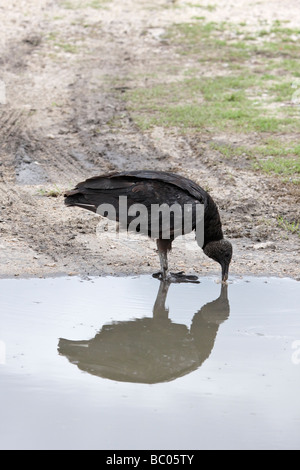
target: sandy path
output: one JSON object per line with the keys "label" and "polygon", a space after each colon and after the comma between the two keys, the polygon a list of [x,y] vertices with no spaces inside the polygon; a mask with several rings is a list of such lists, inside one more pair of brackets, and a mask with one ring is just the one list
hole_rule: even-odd
{"label": "sandy path", "polygon": [[[1,81],[5,84],[6,92],[0,105],[0,196],[1,200],[0,227],[0,276],[54,275],[58,273],[103,274],[127,274],[152,272],[159,267],[154,242],[142,239],[134,242],[119,242],[95,234],[100,219],[83,211],[65,209],[62,197],[45,197],[45,191],[54,188],[62,190],[89,176],[111,170],[145,168],[178,171],[210,188],[220,207],[226,234],[233,239],[235,250],[232,272],[238,274],[256,273],[299,277],[299,237],[287,234],[274,225],[277,213],[298,212],[299,197],[286,190],[278,192],[279,185],[270,178],[234,168],[229,169],[223,161],[214,166],[214,158],[205,145],[205,136],[189,139],[175,132],[167,132],[159,128],[143,133],[134,124],[118,89],[120,81],[131,87],[144,83],[144,74],[164,61],[176,61],[176,53],[165,46],[160,37],[167,26],[176,22],[190,21],[199,11],[199,7],[170,8],[167,1],[115,1],[105,4],[105,8],[79,7],[81,2],[27,1],[12,2],[2,0],[0,10],[0,47]],[[216,9],[202,9],[207,21],[247,22],[249,29],[280,19],[298,27],[300,23],[300,6],[298,1],[239,1],[237,5],[219,0]],[[219,273],[219,268],[204,256],[195,244],[178,242],[171,258],[172,268],[201,273]],[[257,249],[260,242],[270,242]],[[199,163],[199,151],[203,157]]]}

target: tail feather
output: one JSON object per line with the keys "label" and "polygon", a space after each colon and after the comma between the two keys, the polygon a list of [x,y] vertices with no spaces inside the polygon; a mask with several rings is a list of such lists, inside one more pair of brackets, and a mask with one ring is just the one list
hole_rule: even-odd
{"label": "tail feather", "polygon": [[111,204],[116,210],[116,215],[118,218],[119,200],[119,196],[128,194],[129,189],[135,184],[127,181],[111,180],[105,176],[103,177],[95,177],[79,183],[76,187],[65,194],[65,206],[77,206],[91,211],[96,213],[100,205],[105,204]]}

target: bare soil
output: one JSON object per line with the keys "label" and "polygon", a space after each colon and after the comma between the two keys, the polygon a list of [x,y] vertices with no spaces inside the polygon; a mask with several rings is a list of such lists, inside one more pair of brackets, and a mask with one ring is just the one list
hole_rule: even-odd
{"label": "bare soil", "polygon": [[[283,183],[278,179],[236,164],[235,160],[224,161],[210,148],[211,137],[204,132],[191,137],[174,130],[167,131],[159,127],[144,133],[136,126],[124,101],[119,81],[131,88],[145,81],[145,73],[157,69],[163,61],[176,62],[176,52],[161,39],[161,35],[169,25],[191,19],[196,8],[175,9],[167,0],[128,0],[105,2],[100,9],[100,2],[32,0],[14,2],[3,0],[0,7],[0,79],[6,85],[6,96],[0,105],[0,273],[1,277],[22,276],[44,276],[61,274],[100,275],[129,275],[155,272],[160,267],[154,241],[141,238],[131,244],[111,240],[97,232],[99,217],[76,208],[72,209],[64,207],[63,192],[88,177],[113,170],[154,169],[178,172],[193,179],[211,192],[219,207],[226,236],[233,241],[234,251],[231,273],[241,275],[253,274],[300,277],[300,237],[279,227],[277,220],[279,216],[291,221],[299,220],[299,187]],[[230,2],[219,0],[217,11],[205,11],[208,20],[240,22],[248,21],[285,19],[299,27],[300,21],[299,0],[271,0]],[[195,243],[192,250],[179,242],[175,242],[170,262],[172,270],[181,270],[202,275],[214,273],[219,275],[219,267],[205,256]],[[237,136],[214,135],[214,141],[235,143]],[[248,137],[255,144],[255,134]],[[47,197],[49,190],[57,197]]]}

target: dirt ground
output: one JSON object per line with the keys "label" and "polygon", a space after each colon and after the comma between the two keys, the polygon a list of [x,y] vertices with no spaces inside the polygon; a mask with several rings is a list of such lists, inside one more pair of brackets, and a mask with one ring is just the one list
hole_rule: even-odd
{"label": "dirt ground", "polygon": [[[258,172],[223,161],[212,151],[205,133],[190,137],[174,130],[167,131],[159,127],[142,133],[135,124],[127,108],[119,86],[120,80],[131,88],[143,82],[145,73],[165,61],[176,61],[176,53],[161,40],[161,33],[172,23],[187,21],[196,14],[193,6],[184,9],[168,8],[168,0],[113,0],[102,5],[98,2],[37,0],[2,1],[0,8],[0,81],[5,84],[5,94],[0,95],[0,271],[1,277],[22,276],[46,276],[66,273],[70,275],[143,274],[158,270],[159,262],[154,241],[141,238],[135,241],[113,240],[106,236],[101,236],[98,217],[79,209],[65,208],[62,192],[88,177],[114,170],[155,169],[178,172],[193,179],[211,192],[219,207],[226,237],[232,240],[235,252],[230,273],[240,275],[250,274],[288,276],[300,279],[300,240],[298,235],[287,232],[278,226],[277,220],[279,215],[290,221],[299,220],[299,188]],[[287,20],[299,27],[300,21],[299,0],[271,0],[230,2],[218,0],[218,10],[206,11],[207,19],[213,21],[251,22],[255,25],[258,19]],[[212,273],[219,276],[219,267],[205,256],[196,244],[177,241],[170,259],[171,268],[201,275]],[[228,137],[221,134],[214,137],[221,142]],[[49,197],[49,190],[57,197]]]}

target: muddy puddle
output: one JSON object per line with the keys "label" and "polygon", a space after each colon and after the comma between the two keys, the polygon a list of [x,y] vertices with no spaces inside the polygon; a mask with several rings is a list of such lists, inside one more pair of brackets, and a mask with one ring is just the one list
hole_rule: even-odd
{"label": "muddy puddle", "polygon": [[109,277],[86,279],[72,278],[0,280],[0,445],[1,449],[218,449],[300,449],[300,283],[289,279],[251,278],[233,279],[227,288],[223,288],[212,278],[202,278],[200,284],[181,284],[165,285],[149,276],[132,278],[117,278]]}

